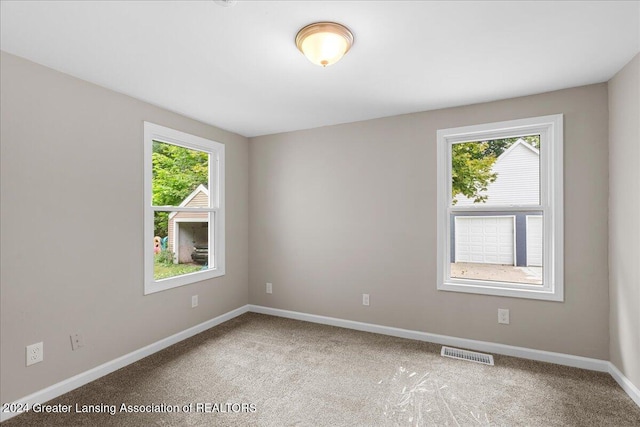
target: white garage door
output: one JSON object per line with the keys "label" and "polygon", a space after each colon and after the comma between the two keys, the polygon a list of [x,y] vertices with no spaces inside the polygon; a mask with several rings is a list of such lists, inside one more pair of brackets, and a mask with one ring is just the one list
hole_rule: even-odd
{"label": "white garage door", "polygon": [[543,253],[543,223],[542,216],[528,216],[526,218],[527,266],[543,266],[543,261],[542,257]]}
{"label": "white garage door", "polygon": [[463,262],[497,264],[514,265],[514,216],[485,216],[463,217],[455,217],[455,262]]}

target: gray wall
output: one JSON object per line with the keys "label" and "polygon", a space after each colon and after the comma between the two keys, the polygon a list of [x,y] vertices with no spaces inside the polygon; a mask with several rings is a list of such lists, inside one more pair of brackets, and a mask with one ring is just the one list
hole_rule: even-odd
{"label": "gray wall", "polygon": [[609,254],[610,272],[609,276],[610,296],[610,359],[636,387],[640,388],[640,226],[639,222],[640,198],[640,53],[609,82],[609,135],[610,139],[609,156]]}
{"label": "gray wall", "polygon": [[[609,327],[607,223],[608,125],[607,84],[594,85],[495,102],[260,137],[250,139],[250,276],[249,301],[254,304],[403,328],[603,359],[609,359]],[[558,113],[565,114],[565,303],[436,291],[436,129]],[[511,325],[497,325],[497,308],[511,309]],[[361,306],[361,293],[371,294],[371,306]],[[273,294],[265,295],[265,282],[273,282]]]}
{"label": "gray wall", "polygon": [[[243,305],[248,302],[248,141],[244,137],[209,126],[2,52],[1,61],[1,270],[0,329],[2,340],[0,359],[1,402],[12,401]],[[143,297],[143,124],[144,120],[226,143],[227,276]],[[44,362],[25,368],[25,345],[44,341]],[[86,342],[85,347],[75,352],[71,350],[69,334],[81,331]],[[199,307],[192,309],[190,303],[192,294],[199,294]]]}

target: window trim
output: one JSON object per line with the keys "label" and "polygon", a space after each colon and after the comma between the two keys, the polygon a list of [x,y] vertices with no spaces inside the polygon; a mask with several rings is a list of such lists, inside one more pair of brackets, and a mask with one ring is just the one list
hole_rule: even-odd
{"label": "window trim", "polygon": [[[564,301],[564,271],[563,264],[564,256],[563,209],[563,114],[551,115],[437,130],[437,290],[555,301]],[[535,285],[453,278],[450,277],[451,230],[450,217],[452,209],[456,212],[509,211],[521,211],[534,210],[541,211],[543,216],[543,286]],[[456,143],[530,135],[540,133],[540,205],[522,205],[500,206],[490,205],[459,207],[451,208],[451,145]]]}
{"label": "window trim", "polygon": [[[144,121],[144,128],[144,250],[144,294],[146,295],[225,275],[225,146],[221,143]],[[154,280],[154,253],[151,243],[154,237],[154,215],[155,211],[209,212],[209,265],[215,266],[206,270],[159,280]],[[205,208],[200,208],[176,206],[152,206],[152,153],[154,140],[209,153],[209,206]]]}

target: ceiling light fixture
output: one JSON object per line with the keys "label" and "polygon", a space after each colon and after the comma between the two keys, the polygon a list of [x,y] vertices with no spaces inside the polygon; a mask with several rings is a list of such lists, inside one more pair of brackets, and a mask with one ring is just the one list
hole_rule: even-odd
{"label": "ceiling light fixture", "polygon": [[223,7],[230,7],[235,5],[236,1],[237,0],[214,0],[214,4],[215,3]]}
{"label": "ceiling light fixture", "polygon": [[349,29],[341,24],[330,22],[318,22],[306,26],[299,31],[295,38],[296,45],[301,52],[314,64],[324,67],[331,65],[339,61],[349,50],[353,44],[354,39],[353,35]]}

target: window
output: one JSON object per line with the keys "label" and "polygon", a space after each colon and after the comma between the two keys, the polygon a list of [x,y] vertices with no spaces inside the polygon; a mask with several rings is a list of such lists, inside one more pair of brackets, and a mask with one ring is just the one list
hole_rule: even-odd
{"label": "window", "polygon": [[144,227],[145,279],[144,293],[148,294],[224,275],[225,271],[225,228],[224,191],[225,161],[223,144],[150,123],[144,122],[144,178],[145,188]]}
{"label": "window", "polygon": [[438,143],[437,286],[440,290],[558,301],[563,301],[563,115],[548,116],[440,130],[437,134]]}

